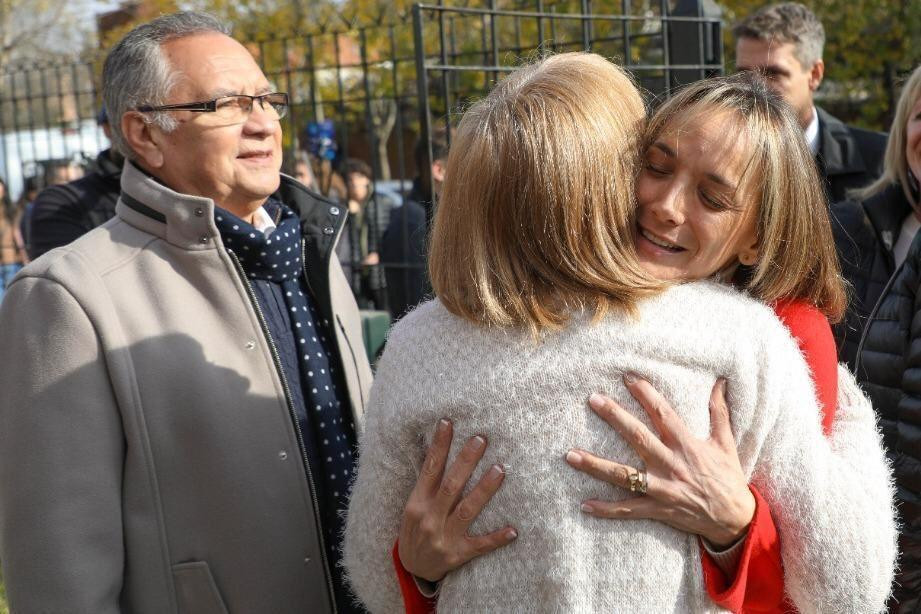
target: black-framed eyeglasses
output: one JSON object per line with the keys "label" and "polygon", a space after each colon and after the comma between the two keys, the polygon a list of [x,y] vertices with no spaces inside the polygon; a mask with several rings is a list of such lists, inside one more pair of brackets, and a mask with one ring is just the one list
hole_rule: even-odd
{"label": "black-framed eyeglasses", "polygon": [[139,106],[136,110],[143,113],[153,112],[182,110],[205,113],[214,113],[216,118],[227,121],[229,123],[246,122],[257,100],[262,110],[270,114],[270,118],[279,120],[286,116],[288,105],[288,94],[283,92],[273,92],[254,96],[242,94],[225,96],[206,101],[155,106],[145,105]]}

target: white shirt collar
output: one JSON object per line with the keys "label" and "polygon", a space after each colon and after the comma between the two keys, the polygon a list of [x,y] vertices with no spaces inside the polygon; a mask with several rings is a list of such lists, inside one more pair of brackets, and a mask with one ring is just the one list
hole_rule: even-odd
{"label": "white shirt collar", "polygon": [[818,153],[819,149],[819,122],[817,113],[815,107],[812,107],[812,119],[804,134],[806,141],[814,155]]}
{"label": "white shirt collar", "polygon": [[254,214],[253,219],[253,226],[267,237],[276,229],[276,225],[273,220],[264,207],[260,207]]}

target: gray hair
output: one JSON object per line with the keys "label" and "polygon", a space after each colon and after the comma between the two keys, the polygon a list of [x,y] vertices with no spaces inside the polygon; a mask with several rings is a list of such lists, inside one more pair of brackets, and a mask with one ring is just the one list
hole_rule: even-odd
{"label": "gray hair", "polygon": [[[160,46],[167,41],[202,33],[213,32],[230,35],[231,29],[212,16],[201,12],[184,11],[159,17],[130,31],[113,47],[106,58],[103,70],[103,98],[110,120],[113,146],[128,159],[133,159],[137,156],[126,141],[121,130],[121,119],[126,112],[143,105],[159,106],[164,103],[177,78]],[[176,128],[176,121],[165,112],[149,113],[149,119],[167,133]]]}
{"label": "gray hair", "polygon": [[767,5],[753,13],[734,26],[733,33],[737,40],[741,38],[748,38],[794,44],[794,55],[804,69],[810,69],[816,61],[822,58],[825,39],[825,32],[822,24],[812,11],[802,4],[793,2]]}

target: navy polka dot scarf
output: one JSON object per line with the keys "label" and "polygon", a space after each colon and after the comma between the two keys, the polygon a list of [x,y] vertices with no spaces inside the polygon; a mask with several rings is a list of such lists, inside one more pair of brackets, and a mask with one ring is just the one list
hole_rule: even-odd
{"label": "navy polka dot scarf", "polygon": [[343,407],[341,399],[347,399],[335,373],[337,361],[331,358],[333,336],[327,321],[323,320],[309,296],[303,274],[300,223],[297,215],[278,201],[270,199],[264,208],[277,222],[277,227],[268,237],[251,225],[223,210],[216,210],[215,221],[226,247],[237,256],[247,277],[253,280],[268,280],[281,286],[297,349],[304,402],[317,454],[320,475],[314,476],[325,496],[323,503],[327,513],[326,528],[337,543],[340,520],[338,512],[346,510],[348,489],[355,460],[353,456],[354,429],[348,407]]}

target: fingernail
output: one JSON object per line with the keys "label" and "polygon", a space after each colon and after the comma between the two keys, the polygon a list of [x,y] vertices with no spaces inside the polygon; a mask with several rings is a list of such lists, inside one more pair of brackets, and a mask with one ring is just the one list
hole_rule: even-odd
{"label": "fingernail", "polygon": [[486,445],[486,441],[485,437],[480,435],[476,435],[473,439],[474,445],[477,450],[483,449]]}
{"label": "fingernail", "polygon": [[629,385],[637,382],[639,378],[635,373],[629,372],[625,372],[623,378],[624,382]]}
{"label": "fingernail", "polygon": [[582,459],[582,455],[578,452],[574,450],[569,450],[565,457],[567,461],[573,464],[579,463]]}
{"label": "fingernail", "polygon": [[513,529],[509,529],[506,533],[506,537],[513,540],[517,539],[518,535],[517,531]]}
{"label": "fingernail", "polygon": [[497,464],[491,467],[488,473],[488,477],[494,480],[500,478],[504,473],[504,466]]}
{"label": "fingernail", "polygon": [[605,398],[601,395],[597,394],[593,394],[589,397],[588,401],[591,407],[598,410],[605,408]]}
{"label": "fingernail", "polygon": [[594,510],[593,506],[588,503],[582,503],[581,506],[581,511],[587,513],[592,513],[595,511]]}
{"label": "fingernail", "polygon": [[449,427],[451,426],[451,422],[447,419],[443,418],[439,421],[438,426],[438,430],[443,432],[444,431]]}

